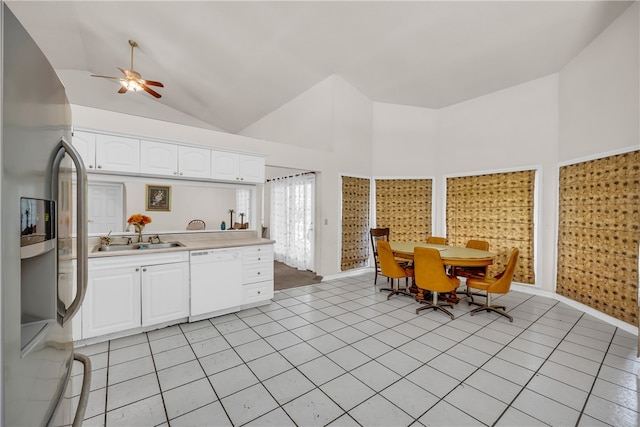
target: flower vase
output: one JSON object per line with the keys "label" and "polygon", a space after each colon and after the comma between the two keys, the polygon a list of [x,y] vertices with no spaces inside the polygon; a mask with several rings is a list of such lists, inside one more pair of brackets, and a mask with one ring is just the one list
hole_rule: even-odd
{"label": "flower vase", "polygon": [[138,243],[141,243],[142,241],[142,233],[144,229],[144,224],[140,224],[134,223],[134,229],[138,236]]}

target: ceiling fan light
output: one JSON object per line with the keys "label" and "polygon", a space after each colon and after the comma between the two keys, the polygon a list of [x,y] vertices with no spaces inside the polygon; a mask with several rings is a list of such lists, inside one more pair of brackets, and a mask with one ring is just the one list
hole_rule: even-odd
{"label": "ceiling fan light", "polygon": [[142,90],[142,87],[137,81],[133,80],[123,80],[122,82],[121,80],[121,85],[130,91],[138,91]]}

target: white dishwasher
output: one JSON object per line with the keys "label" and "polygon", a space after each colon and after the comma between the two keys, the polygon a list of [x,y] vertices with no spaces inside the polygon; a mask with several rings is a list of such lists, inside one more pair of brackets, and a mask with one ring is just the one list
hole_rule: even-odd
{"label": "white dishwasher", "polygon": [[194,251],[190,251],[191,287],[190,317],[200,316],[206,314],[211,314],[239,307],[242,302],[242,282],[241,253],[240,248],[225,248]]}

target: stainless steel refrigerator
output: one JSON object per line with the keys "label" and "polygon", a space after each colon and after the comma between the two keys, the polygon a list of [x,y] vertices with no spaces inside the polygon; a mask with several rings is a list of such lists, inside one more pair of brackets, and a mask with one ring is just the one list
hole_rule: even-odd
{"label": "stainless steel refrigerator", "polygon": [[[88,391],[88,382],[84,383],[81,393],[69,394],[69,380],[74,358],[87,363],[86,358],[75,354],[72,338],[71,319],[79,310],[86,288],[87,255],[86,244],[86,172],[78,155],[71,146],[71,112],[64,88],[49,62],[7,6],[3,2],[0,14],[2,27],[1,52],[2,102],[0,152],[2,167],[0,178],[1,196],[0,200],[1,218],[0,240],[1,302],[2,363],[1,380],[1,422],[3,426],[71,425],[77,412],[76,425],[80,422]],[[77,236],[72,236],[73,222],[72,208],[77,212]],[[73,183],[79,190],[76,198],[72,196]]]}

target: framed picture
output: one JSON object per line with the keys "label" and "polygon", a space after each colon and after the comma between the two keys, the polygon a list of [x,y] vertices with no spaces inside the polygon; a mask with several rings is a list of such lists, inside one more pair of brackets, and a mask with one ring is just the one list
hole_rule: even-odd
{"label": "framed picture", "polygon": [[153,185],[146,185],[146,210],[149,211],[167,211],[167,212],[171,210],[171,186]]}

